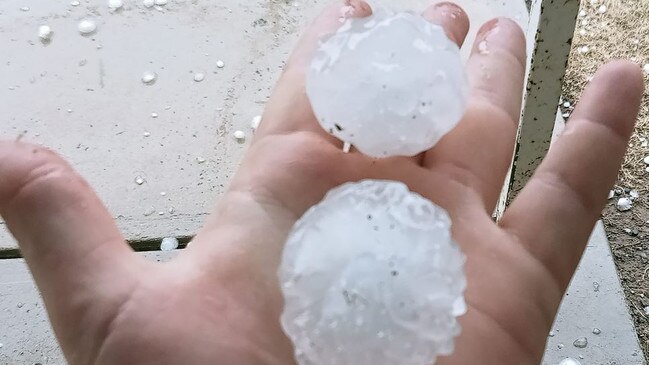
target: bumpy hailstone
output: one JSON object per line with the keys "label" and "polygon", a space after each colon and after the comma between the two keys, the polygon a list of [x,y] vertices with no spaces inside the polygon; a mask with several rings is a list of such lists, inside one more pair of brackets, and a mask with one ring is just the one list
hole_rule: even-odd
{"label": "bumpy hailstone", "polygon": [[419,195],[410,192],[403,183],[368,180],[341,186],[329,192],[322,202],[310,209],[295,225],[287,240],[279,273],[285,305],[281,318],[282,327],[294,344],[299,365],[367,365],[376,364],[429,365],[440,355],[450,354],[453,350],[455,337],[461,332],[456,317],[466,312],[463,294],[466,284],[463,271],[464,257],[450,235],[451,222],[445,211]]}
{"label": "bumpy hailstone", "polygon": [[378,12],[368,18],[348,19],[338,32],[323,40],[313,59],[307,75],[307,92],[316,116],[323,128],[343,141],[351,143],[361,152],[372,157],[385,157],[397,155],[413,156],[430,148],[444,135],[454,128],[464,113],[467,99],[467,82],[458,46],[447,37],[443,29],[414,14]]}
{"label": "bumpy hailstone", "polygon": [[632,200],[628,198],[624,197],[623,197],[619,199],[616,205],[617,209],[620,211],[627,211],[631,209],[632,207]]}

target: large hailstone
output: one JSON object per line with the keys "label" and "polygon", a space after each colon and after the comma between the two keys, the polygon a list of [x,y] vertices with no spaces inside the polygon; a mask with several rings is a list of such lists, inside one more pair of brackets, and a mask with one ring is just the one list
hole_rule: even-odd
{"label": "large hailstone", "polygon": [[465,313],[466,307],[463,297],[466,283],[463,271],[464,257],[450,235],[451,222],[445,211],[398,182],[367,180],[341,186],[330,191],[322,202],[310,209],[295,225],[287,241],[279,274],[285,305],[281,321],[284,330],[294,343],[297,361],[302,365],[375,365],[380,364],[431,365],[439,355],[453,352],[454,338],[461,332],[457,317]]}
{"label": "large hailstone", "polygon": [[394,14],[383,11],[366,18],[346,20],[338,32],[323,40],[315,54],[307,74],[306,89],[315,114],[323,128],[343,141],[350,143],[363,153],[373,157],[384,157],[400,155],[413,156],[430,148],[455,127],[465,112],[468,86],[458,46],[447,37],[442,27],[428,22],[420,16],[409,13]]}

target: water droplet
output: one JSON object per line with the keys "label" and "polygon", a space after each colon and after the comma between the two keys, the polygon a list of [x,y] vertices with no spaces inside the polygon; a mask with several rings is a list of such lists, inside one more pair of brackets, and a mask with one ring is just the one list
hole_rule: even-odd
{"label": "water droplet", "polygon": [[482,54],[486,55],[490,53],[489,49],[488,48],[488,42],[485,40],[484,40],[480,42],[478,46],[479,53]]}
{"label": "water droplet", "polygon": [[200,82],[204,80],[205,78],[205,74],[203,73],[197,73],[195,74],[194,75],[194,81],[196,82]]}
{"label": "water droplet", "polygon": [[148,8],[150,8],[154,6],[155,5],[155,1],[153,0],[143,0],[143,5]]}
{"label": "water droplet", "polygon": [[206,161],[206,159],[202,157],[197,157],[196,160],[199,164],[205,163]]}
{"label": "water droplet", "polygon": [[175,207],[172,206],[168,208],[169,215],[170,214],[174,214],[175,212]]}
{"label": "water droplet", "polygon": [[169,251],[174,250],[178,248],[179,244],[178,240],[174,237],[167,237],[162,239],[160,247],[161,252],[162,251]]}
{"label": "water droplet", "polygon": [[20,302],[18,303],[17,304],[17,308],[22,308],[24,305],[24,303]]}
{"label": "water droplet", "polygon": [[123,1],[121,0],[108,0],[108,6],[111,10],[115,11],[123,7]]}
{"label": "water droplet", "polygon": [[573,342],[573,345],[578,348],[586,348],[588,344],[588,341],[586,337],[582,337],[577,339]]}
{"label": "water droplet", "polygon": [[594,328],[592,331],[593,334],[597,335],[601,334],[601,330],[598,328]]}
{"label": "water droplet", "polygon": [[162,196],[166,196],[168,194],[165,192],[160,192],[161,197]]}
{"label": "water droplet", "polygon": [[558,349],[563,349],[564,347],[565,346],[561,343],[557,345]]}
{"label": "water droplet", "polygon": [[158,114],[154,112],[152,113],[151,114],[152,119],[153,118],[157,118],[158,116]]}
{"label": "water droplet", "polygon": [[143,136],[146,137],[150,137],[151,135],[151,133],[147,131],[143,133]]}
{"label": "water droplet", "polygon": [[97,26],[96,25],[94,21],[90,20],[84,20],[78,23],[78,31],[83,35],[87,35],[91,34],[96,31]]}
{"label": "water droplet", "polygon": [[233,133],[233,136],[238,143],[242,143],[245,142],[245,138],[246,138],[245,132],[241,131],[242,130],[238,130]]}
{"label": "water droplet", "polygon": [[150,209],[145,210],[144,214],[145,216],[149,216],[155,213],[155,208],[153,207],[148,208]]}
{"label": "water droplet", "polygon": [[224,61],[220,60],[219,60],[216,62],[216,66],[219,68],[223,68],[225,65]]}
{"label": "water droplet", "polygon": [[137,176],[134,181],[137,185],[141,185],[144,184],[145,180],[142,176]]}
{"label": "water droplet", "polygon": [[159,211],[158,214],[160,216],[162,216],[166,213],[163,211]]}
{"label": "water droplet", "polygon": [[151,85],[155,83],[157,79],[157,75],[155,72],[149,71],[145,71],[143,74],[141,79],[143,83],[147,85]]}
{"label": "water droplet", "polygon": [[43,43],[46,43],[50,41],[53,34],[52,30],[49,26],[45,25],[41,25],[38,29],[38,36]]}
{"label": "water droplet", "polygon": [[554,332],[556,331],[550,331],[549,333],[549,337],[554,337],[556,333]]}
{"label": "water droplet", "polygon": [[600,284],[599,283],[595,281],[594,283],[593,281],[593,288],[595,292],[598,292],[600,287]]}

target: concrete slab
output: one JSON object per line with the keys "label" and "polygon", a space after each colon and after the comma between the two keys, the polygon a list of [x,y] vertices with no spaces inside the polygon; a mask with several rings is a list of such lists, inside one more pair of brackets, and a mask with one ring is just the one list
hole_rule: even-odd
{"label": "concrete slab", "polygon": [[[585,365],[645,365],[633,325],[627,309],[602,224],[598,223],[576,275],[563,302],[548,343],[543,365],[556,365],[567,356],[577,358]],[[43,305],[27,268],[23,260],[0,260],[0,360],[0,364],[65,364],[64,360],[51,331]],[[154,252],[145,254],[153,260],[168,260],[173,254]],[[572,343],[582,336],[589,340],[586,348],[576,348]],[[596,327],[602,331],[599,335],[592,333]]]}
{"label": "concrete slab", "polygon": [[[570,357],[578,359],[585,365],[639,365],[646,364],[638,340],[633,323],[624,300],[624,296],[602,223],[598,221],[578,270],[563,301],[549,337],[543,365],[557,365],[563,358]],[[589,344],[584,348],[578,348],[573,345],[574,341],[584,336]],[[602,332],[595,335],[596,329]]]}

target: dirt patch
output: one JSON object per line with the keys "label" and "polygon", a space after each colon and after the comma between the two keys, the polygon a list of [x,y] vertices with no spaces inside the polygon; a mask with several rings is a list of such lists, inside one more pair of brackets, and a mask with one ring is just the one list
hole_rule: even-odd
{"label": "dirt patch", "polygon": [[[645,170],[647,166],[643,161],[649,154],[649,103],[646,93],[640,116],[634,135],[629,145],[629,149],[616,186],[617,194],[609,202],[603,214],[603,218],[617,268],[621,279],[629,309],[633,317],[645,357],[649,360],[649,316],[644,308],[649,308],[649,173]],[[629,59],[643,66],[649,63],[649,0],[582,0],[580,15],[577,20],[577,27],[573,43],[573,47],[564,85],[564,100],[569,102],[561,107],[567,117],[581,92],[599,66],[612,59],[619,58]],[[621,197],[628,196],[633,188],[639,193],[639,197],[634,201],[632,210],[621,212],[616,209],[616,202]]]}

